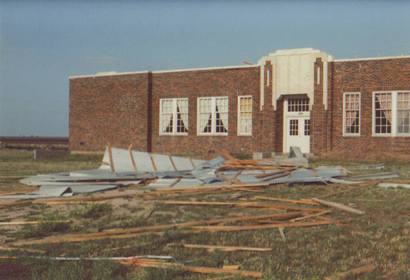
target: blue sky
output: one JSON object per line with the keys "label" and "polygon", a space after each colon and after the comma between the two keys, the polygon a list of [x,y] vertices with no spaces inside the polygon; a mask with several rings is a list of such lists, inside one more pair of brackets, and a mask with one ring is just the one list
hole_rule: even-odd
{"label": "blue sky", "polygon": [[105,71],[131,71],[233,65],[241,64],[245,59],[254,62],[267,53],[282,48],[314,47],[325,51],[338,58],[366,57],[410,54],[410,3],[406,1],[201,1],[85,1],[47,1],[41,0],[10,1],[0,0],[0,136],[68,136],[68,77],[72,75],[89,74]]}

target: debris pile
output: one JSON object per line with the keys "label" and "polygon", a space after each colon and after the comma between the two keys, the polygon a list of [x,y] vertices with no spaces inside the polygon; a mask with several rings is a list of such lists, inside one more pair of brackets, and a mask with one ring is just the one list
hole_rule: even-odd
{"label": "debris pile", "polygon": [[225,153],[225,157],[217,157],[208,161],[182,157],[135,151],[130,148],[126,149],[114,148],[108,146],[105,151],[101,166],[96,169],[37,175],[22,179],[20,182],[27,185],[40,186],[37,191],[27,194],[9,195],[1,196],[2,199],[29,199],[71,196],[77,194],[105,191],[128,185],[140,185],[147,189],[180,188],[188,188],[200,186],[209,187],[217,187],[222,185],[239,184],[250,184],[267,186],[277,184],[316,183],[325,183],[332,182],[337,177],[346,176],[346,171],[341,167],[319,167],[314,169],[298,168],[305,163],[297,149],[292,154],[294,165],[288,163],[279,165],[276,160],[238,160]]}
{"label": "debris pile", "polygon": [[[342,211],[349,214],[364,215],[364,211],[355,208],[354,204],[347,205],[327,200],[329,195],[294,199],[274,196],[263,191],[280,184],[291,186],[295,184],[362,184],[372,180],[376,181],[399,177],[396,173],[381,172],[364,175],[352,176],[341,166],[320,166],[312,169],[306,166],[302,155],[296,149],[288,160],[280,161],[276,159],[250,160],[239,160],[222,151],[220,156],[208,161],[181,157],[147,153],[107,146],[101,165],[98,169],[65,172],[33,176],[20,180],[26,184],[40,187],[37,191],[29,194],[1,196],[3,198],[22,199],[16,202],[0,203],[0,208],[29,203],[52,205],[98,202],[117,199],[139,199],[138,202],[150,203],[156,207],[166,207],[179,210],[184,207],[191,209],[221,208],[220,214],[210,214],[205,217],[197,219],[181,219],[143,224],[139,226],[123,227],[116,225],[91,232],[74,232],[16,241],[12,245],[18,248],[31,245],[81,242],[108,239],[114,240],[134,238],[144,235],[157,235],[164,234],[171,230],[186,234],[207,234],[270,230],[275,230],[285,242],[288,237],[287,230],[292,228],[319,227],[342,224],[341,216],[332,215],[333,211]],[[174,268],[190,272],[212,274],[232,274],[246,277],[261,278],[262,274],[257,271],[242,270],[236,265],[220,267],[191,266],[170,256],[103,257],[130,266],[141,267]],[[218,250],[226,252],[249,251],[262,253],[272,251],[272,248],[257,246],[236,246],[225,244],[202,244],[186,243],[174,240],[165,246],[176,246],[188,250]],[[137,191],[111,192],[95,195],[76,195],[110,190],[129,185],[138,185]],[[11,221],[0,225],[12,226],[39,223],[36,221]],[[54,257],[55,260],[81,260],[77,257]],[[407,186],[402,184],[387,184],[379,186],[386,187]],[[96,261],[102,258],[94,257],[85,259]],[[375,169],[380,170],[383,165],[376,165]],[[342,192],[352,190],[343,188]]]}

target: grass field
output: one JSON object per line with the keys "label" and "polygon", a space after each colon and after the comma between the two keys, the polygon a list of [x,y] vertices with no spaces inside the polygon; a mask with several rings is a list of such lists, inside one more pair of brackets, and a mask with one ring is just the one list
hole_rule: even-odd
{"label": "grass field", "polygon": [[[255,201],[254,196],[265,196],[292,199],[298,199],[327,196],[327,200],[338,202],[365,211],[365,215],[355,215],[333,209],[330,216],[337,224],[305,228],[285,228],[285,241],[277,229],[234,232],[197,233],[180,229],[169,229],[159,234],[146,234],[120,239],[107,239],[69,243],[38,244],[17,246],[20,242],[73,233],[87,233],[116,228],[130,228],[211,219],[236,215],[261,215],[272,214],[272,210],[224,207],[164,205],[157,201],[170,199],[165,196],[152,201],[144,199],[138,186],[132,186],[125,190],[115,190],[108,193],[119,194],[129,191],[136,194],[130,198],[117,198],[98,203],[91,203],[49,206],[34,204],[0,208],[0,222],[21,220],[42,222],[34,225],[0,227],[0,279],[224,279],[243,279],[238,277],[189,273],[180,269],[135,268],[110,261],[59,261],[31,257],[55,256],[76,257],[119,257],[141,255],[169,255],[186,264],[194,266],[221,267],[225,265],[240,265],[243,270],[263,272],[263,279],[323,279],[329,276],[339,280],[338,274],[366,264],[373,264],[376,270],[359,276],[358,279],[410,279],[410,191],[402,189],[380,189],[375,182],[362,186],[318,185],[276,185],[257,192],[232,192],[184,196],[172,199],[209,201]],[[30,191],[29,187],[19,184],[17,177],[41,173],[95,168],[99,165],[100,156],[73,155],[68,160],[32,161],[30,151],[0,150],[0,193]],[[182,248],[181,243],[273,248],[268,252],[225,252],[218,250],[210,252],[204,249]],[[384,171],[398,171],[402,175],[399,181],[410,182],[410,164],[388,162]],[[315,161],[313,165],[326,164],[341,164],[354,172],[361,172],[359,163],[329,161],[325,162]],[[345,279],[355,279],[352,275]]]}

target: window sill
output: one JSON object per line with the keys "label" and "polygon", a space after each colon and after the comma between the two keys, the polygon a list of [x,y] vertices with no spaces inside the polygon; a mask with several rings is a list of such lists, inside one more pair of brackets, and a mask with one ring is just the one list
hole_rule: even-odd
{"label": "window sill", "polygon": [[197,136],[228,136],[228,134],[226,133],[210,133],[204,134],[206,133],[200,133],[202,134],[197,134]]}
{"label": "window sill", "polygon": [[160,133],[159,136],[188,136],[188,133],[184,133],[174,134],[168,134]]}
{"label": "window sill", "polygon": [[379,137],[381,138],[388,137],[396,137],[394,135],[390,133],[391,134],[372,134],[372,137],[377,137],[375,138]]}

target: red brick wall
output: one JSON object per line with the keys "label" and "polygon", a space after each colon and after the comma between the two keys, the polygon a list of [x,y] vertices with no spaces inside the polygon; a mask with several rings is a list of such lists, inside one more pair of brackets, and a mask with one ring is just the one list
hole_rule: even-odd
{"label": "red brick wall", "polygon": [[69,146],[72,151],[86,150],[90,151],[103,150],[106,144],[109,143],[116,146],[125,147],[132,143],[135,149],[146,150],[147,146],[147,124],[148,96],[147,92],[148,88],[148,74],[144,73],[142,74],[132,74],[108,76],[77,78],[70,79],[70,95],[69,100],[70,104],[69,117]]}
{"label": "red brick wall", "polygon": [[[325,109],[323,102],[323,67],[324,65],[322,59],[318,58],[312,67],[314,72],[314,102],[312,107],[310,119],[311,125],[310,141],[311,153],[318,155],[326,151],[327,147],[327,127],[326,129],[327,112]],[[318,67],[320,70],[316,71]],[[320,79],[318,76],[319,73]]]}
{"label": "red brick wall", "polygon": [[[235,154],[250,154],[257,149],[257,135],[260,135],[259,118],[259,102],[260,72],[259,67],[251,67],[247,68],[227,69],[216,69],[196,71],[153,73],[153,123],[152,146],[153,152],[178,154],[185,155],[198,155],[204,157],[212,157],[218,149],[225,149]],[[197,136],[197,97],[204,97],[207,96],[229,96],[228,136]],[[159,135],[159,110],[160,98],[174,98],[176,97],[188,97],[189,117],[188,121],[189,125],[189,129],[188,136],[177,136]],[[253,95],[253,136],[237,136],[237,109],[238,95]]]}
{"label": "red brick wall", "polygon": [[[400,59],[374,60],[364,61],[354,61],[336,62],[330,63],[329,79],[330,82],[333,74],[333,91],[331,94],[330,106],[332,111],[330,116],[332,132],[331,140],[331,147],[333,151],[344,153],[348,157],[352,155],[362,154],[364,157],[368,152],[383,153],[394,153],[401,154],[410,152],[410,137],[372,137],[372,91],[399,90],[410,90],[410,58],[402,58]],[[361,92],[361,133],[360,137],[342,137],[343,123],[343,92]]]}
{"label": "red brick wall", "polygon": [[[193,71],[132,74],[92,77],[74,78],[70,80],[69,146],[71,150],[102,150],[107,143],[125,148],[132,143],[137,150],[152,150],[153,152],[212,157],[218,149],[225,149],[234,154],[244,154],[251,155],[253,151],[268,154],[273,151],[282,152],[283,106],[281,99],[277,104],[277,110],[273,110],[271,96],[271,82],[268,87],[265,80],[265,104],[260,112],[260,67],[249,67],[244,68],[216,69]],[[340,152],[346,157],[354,154],[371,152],[410,153],[410,137],[372,137],[372,92],[382,90],[410,90],[410,58],[401,59],[335,62],[329,63],[328,111],[324,109],[322,78],[319,84],[315,84],[314,102],[311,113],[311,150],[315,155],[330,151]],[[229,96],[229,119],[228,136],[197,136],[197,96]],[[189,136],[159,136],[159,99],[174,97],[187,97],[189,101]],[[343,92],[357,92],[361,92],[361,137],[342,137]],[[253,95],[253,136],[237,136],[237,95]],[[316,67],[320,67],[320,72],[323,76],[323,62],[319,59],[312,67],[316,76]],[[269,61],[264,69],[272,69]]]}

